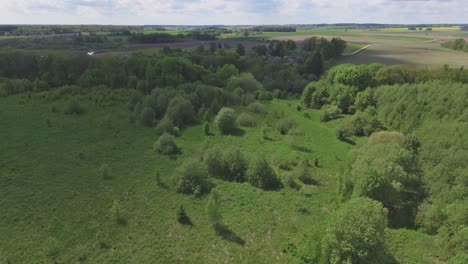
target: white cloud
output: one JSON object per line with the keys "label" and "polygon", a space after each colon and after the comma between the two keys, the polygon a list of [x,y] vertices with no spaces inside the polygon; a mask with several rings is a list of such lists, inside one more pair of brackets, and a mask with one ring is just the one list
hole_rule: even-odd
{"label": "white cloud", "polygon": [[111,24],[250,24],[327,23],[350,22],[367,23],[371,22],[380,23],[468,23],[468,0],[348,0],[340,1],[318,0],[259,0],[255,1],[245,0],[236,1],[232,0],[18,0],[14,1],[6,0],[0,0],[0,24],[27,24],[31,23],[54,24],[65,23],[69,24],[78,23],[88,24],[92,23]]}

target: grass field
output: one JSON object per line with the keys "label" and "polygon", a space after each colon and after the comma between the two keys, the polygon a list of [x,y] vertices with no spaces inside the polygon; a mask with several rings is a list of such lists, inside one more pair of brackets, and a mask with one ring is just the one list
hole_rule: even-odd
{"label": "grass field", "polygon": [[[292,263],[298,261],[287,249],[293,247],[304,253],[312,252],[317,244],[331,213],[337,208],[337,174],[341,166],[347,162],[352,145],[339,141],[335,137],[335,129],[341,121],[337,120],[327,123],[319,123],[317,111],[310,111],[311,119],[307,119],[296,110],[297,100],[275,101],[267,105],[270,113],[267,118],[256,114],[259,125],[255,128],[246,128],[242,136],[205,136],[201,124],[185,129],[177,141],[183,152],[176,160],[154,154],[152,148],[156,136],[153,129],[130,125],[124,99],[121,103],[118,98],[127,98],[125,91],[113,94],[83,95],[78,99],[87,112],[80,116],[66,116],[62,112],[69,95],[62,95],[57,99],[37,94],[0,98],[2,127],[0,131],[0,185],[2,189],[0,196],[0,235],[0,263],[143,263]],[[231,234],[227,237],[219,237],[211,228],[205,213],[206,197],[199,198],[178,194],[174,191],[174,179],[178,173],[177,167],[190,158],[197,158],[210,146],[226,147],[238,146],[250,157],[263,156],[272,164],[282,179],[296,171],[282,171],[276,166],[281,159],[320,159],[321,168],[311,168],[312,176],[320,182],[318,186],[306,185],[299,191],[288,188],[277,191],[263,191],[246,184],[232,183],[216,180],[216,186],[221,196],[221,210]],[[401,263],[436,263],[429,252],[435,252],[432,238],[409,230],[392,230],[390,242],[392,251]],[[303,133],[301,144],[307,152],[292,150],[289,146],[290,137],[281,135],[273,128],[281,117],[292,118]],[[109,212],[114,201],[120,201],[126,225],[117,225]],[[180,225],[176,220],[176,210],[182,203],[194,225],[190,227]],[[261,127],[266,124],[273,126],[270,136],[273,140],[263,140]],[[104,163],[110,166],[110,179],[104,179],[98,170]],[[157,187],[155,171],[160,173],[165,187]],[[57,114],[50,111],[51,105],[57,106]],[[354,139],[359,147],[363,139]],[[238,108],[237,113],[243,112],[244,108]]]}
{"label": "grass field", "polygon": [[[421,31],[421,30],[409,30],[408,27],[396,27],[394,28],[384,28],[381,30],[388,32],[416,32]],[[462,29],[459,27],[454,26],[452,27],[431,27],[432,29],[432,31],[457,31]],[[427,27],[422,27],[422,32],[427,30]]]}

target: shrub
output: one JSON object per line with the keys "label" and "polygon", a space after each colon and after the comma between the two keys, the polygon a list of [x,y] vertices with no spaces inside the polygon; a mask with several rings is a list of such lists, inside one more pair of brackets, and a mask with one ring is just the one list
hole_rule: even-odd
{"label": "shrub", "polygon": [[386,144],[393,143],[397,144],[402,145],[405,143],[405,137],[402,133],[398,132],[379,131],[381,132],[378,132],[374,133],[369,137],[368,142],[370,144]]}
{"label": "shrub", "polygon": [[178,127],[176,130],[176,128],[172,122],[172,121],[166,118],[165,118],[161,120],[160,120],[157,125],[155,129],[157,135],[161,135],[165,133],[167,133],[177,136],[179,135],[178,131]]}
{"label": "shrub", "polygon": [[153,109],[149,107],[145,107],[142,111],[140,117],[141,124],[148,127],[153,126],[153,122],[155,117],[155,114]]}
{"label": "shrub", "polygon": [[180,127],[184,127],[185,125],[192,124],[195,120],[195,114],[193,106],[190,101],[189,101],[184,98],[180,97],[176,97],[171,100],[167,109],[165,118],[171,120],[174,125]]}
{"label": "shrub", "polygon": [[263,104],[259,102],[253,102],[247,106],[247,109],[251,112],[261,114],[267,114],[268,112],[264,104]]}
{"label": "shrub", "polygon": [[227,134],[231,132],[236,129],[235,118],[235,113],[233,109],[225,107],[221,109],[215,119],[215,125],[222,134]]}
{"label": "shrub", "polygon": [[79,102],[73,99],[68,102],[68,103],[65,110],[65,114],[76,114],[78,115],[84,113],[84,109],[79,103]]}
{"label": "shrub", "polygon": [[273,190],[281,188],[281,183],[273,169],[264,158],[256,158],[251,165],[247,173],[247,178],[249,183],[259,188],[267,190]]}
{"label": "shrub", "polygon": [[253,116],[250,115],[245,113],[243,113],[237,117],[237,122],[240,126],[247,127],[254,127],[256,126],[256,122]]}
{"label": "shrub", "polygon": [[210,130],[210,126],[208,122],[205,122],[204,125],[204,134],[208,136],[211,135]]}
{"label": "shrub", "polygon": [[219,148],[213,148],[211,149],[210,149],[206,152],[204,157],[204,161],[207,167],[208,173],[214,177],[220,177],[225,173],[224,166],[223,154]]}
{"label": "shrub", "polygon": [[201,196],[205,194],[211,190],[212,184],[208,177],[208,174],[205,167],[197,161],[192,160],[182,165],[180,172],[181,173],[176,186],[177,192],[185,194],[189,194],[197,196]]}
{"label": "shrub", "polygon": [[297,178],[303,183],[307,185],[318,185],[318,181],[312,178],[310,174],[310,171],[308,165],[304,163],[305,164],[301,164],[301,165],[298,169],[297,174]]}
{"label": "shrub", "polygon": [[337,118],[340,113],[341,115],[341,110],[335,105],[330,105],[332,106],[325,107],[321,112],[320,117],[320,121],[323,122],[327,122],[329,121]]}
{"label": "shrub", "polygon": [[189,225],[191,224],[190,218],[188,216],[183,206],[181,204],[178,208],[176,215],[177,219],[178,222],[182,224]]}
{"label": "shrub", "polygon": [[248,168],[248,164],[247,160],[244,155],[240,150],[236,149],[232,149],[227,151],[224,155],[224,167],[227,175],[226,175],[228,180],[237,181],[237,182],[241,182],[245,181],[245,178],[246,172]]}
{"label": "shrub", "polygon": [[294,159],[282,159],[278,161],[278,167],[282,170],[288,171],[292,170],[296,165],[297,167],[297,161]]}
{"label": "shrub", "polygon": [[385,243],[385,230],[387,226],[387,211],[379,202],[366,198],[356,198],[342,205],[340,209],[335,212],[326,230],[325,235],[322,241],[322,252],[326,263],[336,264],[341,263],[388,263],[392,259],[386,256]]}
{"label": "shrub", "polygon": [[181,151],[180,150],[175,141],[175,137],[167,133],[163,133],[155,143],[154,146],[154,150],[158,153],[164,155],[173,155],[177,154]]}
{"label": "shrub", "polygon": [[223,153],[217,148],[213,148],[208,150],[204,158],[205,163],[208,169],[209,174],[215,177],[230,181],[244,182],[247,169],[248,169],[248,164],[247,160],[244,155],[240,150],[236,149],[231,149]]}
{"label": "shrub", "polygon": [[284,118],[284,119],[279,120],[277,127],[278,131],[283,135],[284,135],[288,134],[289,130],[296,126],[295,125],[294,121],[288,118]]}

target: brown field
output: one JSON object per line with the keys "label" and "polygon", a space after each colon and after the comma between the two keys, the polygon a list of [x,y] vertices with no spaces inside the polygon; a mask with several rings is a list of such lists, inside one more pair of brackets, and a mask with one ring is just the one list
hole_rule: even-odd
{"label": "brown field", "polygon": [[[434,39],[428,38],[426,41],[408,40],[403,37],[413,37],[413,35],[395,35],[403,38],[400,39],[391,39],[375,38],[371,35],[354,36],[350,37],[346,36],[338,36],[352,44],[366,45],[373,44],[372,46],[353,56],[346,56],[340,59],[338,63],[342,64],[346,63],[355,64],[382,63],[388,65],[406,64],[419,66],[432,67],[438,67],[445,64],[455,67],[468,67],[468,52],[456,51],[444,48],[440,44],[446,40],[456,38],[456,36],[447,35],[440,31],[439,34],[430,35]],[[300,41],[311,36],[298,36],[296,37],[278,37],[274,39],[292,39],[296,41]],[[418,37],[427,37],[421,35]],[[323,36],[328,38],[331,36]]]}

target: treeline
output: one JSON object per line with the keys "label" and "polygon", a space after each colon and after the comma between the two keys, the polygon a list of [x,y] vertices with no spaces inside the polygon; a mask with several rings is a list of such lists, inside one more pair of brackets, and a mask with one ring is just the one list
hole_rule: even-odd
{"label": "treeline", "polygon": [[441,44],[443,47],[455,50],[463,51],[468,52],[468,43],[462,38],[458,39],[445,42]]}
{"label": "treeline", "polygon": [[296,28],[291,26],[259,26],[253,28],[253,31],[262,32],[296,32]]}
{"label": "treeline", "polygon": [[[301,49],[292,41],[273,42],[268,46],[257,46],[253,52],[247,53],[241,44],[234,50],[220,47],[214,43],[210,49],[206,49],[202,46],[194,50],[164,49],[152,56],[145,56],[141,54],[136,54],[126,58],[120,58],[111,56],[91,57],[85,55],[57,54],[39,55],[41,54],[18,51],[5,51],[0,53],[0,78],[4,78],[2,89],[3,94],[11,94],[29,91],[39,91],[51,89],[65,85],[79,85],[84,87],[105,86],[112,89],[121,88],[136,89],[143,93],[148,93],[155,87],[177,86],[189,82],[199,81],[206,85],[219,86],[224,86],[233,72],[250,72],[273,96],[283,98],[300,94],[307,83],[318,78],[326,68],[328,61],[323,59],[330,48],[324,48],[328,45],[335,49],[330,42],[321,41],[312,47]],[[222,67],[229,63],[232,67]]]}
{"label": "treeline", "polygon": [[[373,64],[360,66],[342,65],[331,69],[321,81],[311,83],[305,88],[302,99],[304,106],[321,109],[321,121],[327,121],[348,114],[337,131],[337,138],[343,141],[352,143],[351,136],[369,136],[368,142],[354,151],[354,161],[341,175],[339,185],[339,194],[345,205],[360,197],[366,197],[380,202],[387,211],[388,223],[390,227],[417,228],[432,235],[437,235],[437,241],[442,259],[455,261],[466,259],[466,235],[468,196],[467,170],[466,157],[468,153],[465,147],[468,116],[467,102],[468,98],[468,71],[461,69],[450,69],[446,67],[438,69],[416,69],[400,66],[387,66]],[[388,258],[377,255],[372,257],[372,262],[381,262]]]}
{"label": "treeline", "polygon": [[153,33],[149,34],[141,33],[132,33],[129,39],[130,42],[137,43],[149,44],[160,43],[172,43],[193,40],[211,41],[217,39],[216,33],[203,32],[199,31],[192,31],[185,34],[177,34],[177,35],[165,33]]}
{"label": "treeline", "polygon": [[52,50],[79,50],[84,51],[102,49],[109,49],[118,47],[123,43],[124,39],[120,38],[115,38],[99,35],[88,35],[76,34],[78,35],[56,36],[14,38],[0,39],[0,48],[26,49],[35,50],[43,49]]}

